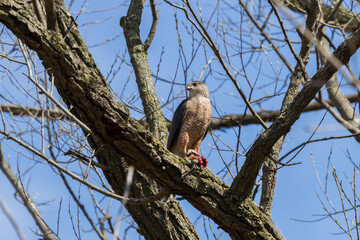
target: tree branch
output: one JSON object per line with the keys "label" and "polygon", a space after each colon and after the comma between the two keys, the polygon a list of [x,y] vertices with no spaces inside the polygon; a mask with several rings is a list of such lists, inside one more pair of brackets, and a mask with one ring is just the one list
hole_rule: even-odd
{"label": "tree branch", "polygon": [[[36,107],[32,107],[17,105],[0,105],[0,111],[7,112],[13,115],[18,116],[27,116],[35,118],[40,117],[44,114],[44,117],[53,120],[70,120],[72,119],[62,112],[56,109],[41,109]],[[232,114],[230,115],[225,115],[221,117],[217,118],[213,118],[211,121],[210,128],[213,130],[218,130],[224,128],[238,127],[240,123],[242,126],[253,124],[259,124],[256,118],[251,114]],[[275,121],[280,114],[280,110],[269,111],[264,110],[256,113],[263,119],[264,122],[271,122]],[[308,112],[326,109],[323,105],[317,102],[311,102],[302,112]],[[358,94],[351,94],[344,97],[351,103],[358,102]],[[133,120],[137,121],[146,128],[148,128],[148,123],[142,120]],[[328,104],[333,107],[336,105],[330,100],[323,100]],[[170,121],[167,121],[167,128],[169,128],[171,123]]]}
{"label": "tree branch", "polygon": [[[338,111],[341,115],[341,120],[339,121],[337,117],[334,118],[352,133],[355,134],[360,133],[360,120],[356,114],[354,108],[348,100],[343,94],[338,85],[337,80],[337,76],[335,75],[326,83],[326,87],[329,97],[336,107]],[[330,48],[329,44],[327,40],[320,37],[321,43],[317,48],[322,48],[323,51],[319,51],[321,63],[325,62],[326,58],[330,53]],[[360,137],[357,135],[353,137],[360,143]],[[330,113],[334,116],[331,110]]]}

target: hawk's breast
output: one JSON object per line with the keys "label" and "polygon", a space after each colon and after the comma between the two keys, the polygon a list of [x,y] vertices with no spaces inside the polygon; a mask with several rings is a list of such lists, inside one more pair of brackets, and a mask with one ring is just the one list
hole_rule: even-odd
{"label": "hawk's breast", "polygon": [[188,146],[192,146],[193,143],[201,138],[207,130],[209,126],[212,112],[211,107],[210,99],[202,96],[198,97],[194,97],[190,99],[187,103],[187,107],[186,118],[184,121],[184,125],[182,131],[189,133],[189,141]]}

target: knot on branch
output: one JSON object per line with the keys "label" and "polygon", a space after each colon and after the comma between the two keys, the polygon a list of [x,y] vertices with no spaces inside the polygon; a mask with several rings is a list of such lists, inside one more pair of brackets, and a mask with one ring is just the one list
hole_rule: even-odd
{"label": "knot on branch", "polygon": [[132,28],[137,29],[140,24],[140,20],[137,16],[133,14],[134,15],[125,16],[121,17],[120,20],[120,25],[124,30],[124,31],[129,29]]}

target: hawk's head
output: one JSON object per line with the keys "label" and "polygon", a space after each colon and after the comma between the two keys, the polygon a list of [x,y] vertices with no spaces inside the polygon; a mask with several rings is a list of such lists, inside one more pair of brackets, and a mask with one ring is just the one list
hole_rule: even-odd
{"label": "hawk's head", "polygon": [[207,85],[206,86],[205,82],[197,81],[193,81],[195,82],[192,82],[187,85],[187,89],[189,92],[190,98],[194,97],[198,95],[209,98],[209,91]]}

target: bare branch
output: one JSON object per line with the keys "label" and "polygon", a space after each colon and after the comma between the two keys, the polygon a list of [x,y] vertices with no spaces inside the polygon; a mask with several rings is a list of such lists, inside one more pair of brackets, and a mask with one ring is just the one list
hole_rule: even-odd
{"label": "bare branch", "polygon": [[[297,64],[300,68],[302,72],[302,75],[305,79],[306,82],[308,79],[307,72],[306,74],[304,63],[302,59],[297,55],[291,43],[287,33],[286,31],[282,20],[273,2],[272,1],[274,0],[268,0],[268,1],[272,7],[275,14],[278,19],[280,26],[285,38],[285,40],[290,50],[297,62]],[[276,0],[275,1],[276,3]]]}
{"label": "bare branch", "polygon": [[91,130],[82,122],[68,110],[60,103],[45,89],[35,80],[30,76],[27,76],[31,82],[33,82],[36,86],[38,88],[49,98],[51,99],[54,104],[58,107],[79,125],[82,129],[88,133],[91,133]]}
{"label": "bare branch", "polygon": [[[340,123],[353,134],[360,133],[360,119],[356,114],[354,108],[348,100],[343,94],[337,82],[337,77],[335,74],[326,84],[327,90],[329,97],[334,104],[342,117],[340,121],[336,116],[335,118]],[[320,58],[323,63],[327,57],[330,53],[330,48],[328,44],[327,40],[323,39],[322,40],[321,48],[324,50],[320,54]],[[355,135],[355,139],[360,143],[360,137]],[[333,116],[336,114],[330,112]]]}
{"label": "bare branch", "polygon": [[71,149],[64,154],[65,155],[72,155],[79,159],[80,160],[84,162],[89,163],[94,166],[101,168],[104,171],[111,171],[111,169],[97,162],[94,162],[93,160],[86,156],[72,149]]}
{"label": "bare branch", "polygon": [[336,136],[323,138],[310,140],[300,144],[282,156],[279,160],[280,161],[284,160],[285,158],[298,149],[310,143],[321,142],[336,139],[341,139],[355,137],[360,135],[360,133],[358,133],[354,134],[341,136]]}
{"label": "bare branch", "polygon": [[41,109],[37,107],[32,107],[17,105],[12,105],[8,104],[10,105],[0,105],[0,107],[1,111],[9,113],[15,116],[27,116],[36,118],[42,116],[43,114],[45,118],[48,118],[52,120],[72,120],[64,114],[65,113],[56,109]]}
{"label": "bare branch", "polygon": [[[322,3],[321,8],[324,15],[324,19],[331,22],[329,23],[331,23],[330,27],[341,28],[345,28],[343,29],[347,32],[353,32],[357,30],[359,28],[360,22],[354,13],[348,10],[344,7],[338,4],[334,7],[335,6],[328,6]],[[292,0],[283,0],[284,4],[292,10],[298,12],[302,13],[306,13],[306,11],[304,6],[305,5],[301,3],[306,1]],[[343,1],[338,1],[336,2],[340,3]]]}
{"label": "bare branch", "polygon": [[[45,117],[51,120],[72,120],[67,116],[63,112],[56,109],[42,109],[35,107],[31,107],[16,105],[0,105],[1,111],[9,113],[13,115],[21,116],[40,117],[43,113]],[[227,115],[217,118],[212,118],[210,127],[212,130],[216,130],[224,128],[229,128],[239,126],[239,124],[243,125],[258,124],[257,119],[251,114],[230,114],[232,115]],[[256,113],[261,117],[264,122],[271,122],[275,121],[280,114],[280,110],[268,111],[264,110]],[[321,110],[325,109],[323,105],[317,102],[311,102],[302,112],[309,112],[314,111]],[[344,97],[351,103],[358,102],[358,94],[351,94]],[[148,123],[142,120],[137,121],[146,128],[148,128]],[[330,106],[335,107],[334,103],[330,100],[323,100]],[[170,121],[167,121],[167,128],[169,128],[171,123]]]}

